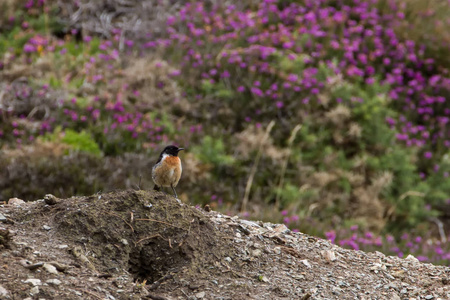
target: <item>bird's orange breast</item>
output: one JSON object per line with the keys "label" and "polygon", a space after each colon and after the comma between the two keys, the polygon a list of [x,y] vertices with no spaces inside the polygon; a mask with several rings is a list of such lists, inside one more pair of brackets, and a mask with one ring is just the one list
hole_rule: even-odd
{"label": "bird's orange breast", "polygon": [[163,163],[170,167],[174,167],[174,168],[179,166],[181,162],[180,158],[176,156],[169,156],[164,159]]}

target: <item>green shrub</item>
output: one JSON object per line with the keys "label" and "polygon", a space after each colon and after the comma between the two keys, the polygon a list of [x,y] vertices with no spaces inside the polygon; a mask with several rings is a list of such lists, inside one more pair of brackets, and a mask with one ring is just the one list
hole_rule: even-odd
{"label": "green shrub", "polygon": [[65,129],[63,132],[60,126],[54,132],[50,134],[46,134],[43,138],[44,140],[52,142],[59,142],[68,145],[71,149],[92,154],[96,156],[101,156],[102,152],[98,145],[93,138],[92,135],[85,131],[77,132],[71,129]]}

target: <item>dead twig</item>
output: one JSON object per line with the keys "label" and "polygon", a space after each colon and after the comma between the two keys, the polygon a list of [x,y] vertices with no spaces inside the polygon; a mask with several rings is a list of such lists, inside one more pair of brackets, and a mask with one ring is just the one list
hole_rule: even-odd
{"label": "dead twig", "polygon": [[157,234],[147,237],[141,239],[134,244],[136,245],[145,240],[152,239],[158,237],[159,237],[164,240],[165,240],[160,234]]}
{"label": "dead twig", "polygon": [[124,221],[131,229],[133,233],[134,231],[134,229],[132,225],[119,215],[112,212],[108,212],[108,213],[117,217]]}
{"label": "dead twig", "polygon": [[267,140],[272,129],[276,122],[272,120],[267,127],[265,133],[264,137],[261,139],[259,147],[254,163],[250,172],[250,175],[247,181],[244,196],[241,207],[241,212],[245,212],[247,210],[247,206],[249,198],[250,191],[252,186],[253,180],[256,173],[259,162],[262,155],[262,152],[265,141]]}
{"label": "dead twig", "polygon": [[151,294],[149,294],[145,297],[148,298],[149,298],[153,300],[168,300],[168,299],[162,296]]}
{"label": "dead twig", "polygon": [[279,205],[279,201],[281,190],[284,184],[285,174],[290,156],[291,154],[292,145],[294,141],[299,130],[301,129],[302,125],[298,124],[294,128],[291,133],[290,137],[288,140],[288,152],[285,158],[284,158],[280,172],[280,177],[277,191],[276,192],[276,196],[275,205],[276,209]]}
{"label": "dead twig", "polygon": [[84,289],[81,291],[87,294],[95,297],[96,298],[102,300],[100,299],[104,299],[102,297],[94,293]]}
{"label": "dead twig", "polygon": [[169,223],[166,222],[153,219],[135,219],[135,221],[148,221],[155,222],[167,225],[178,229],[182,229],[185,230],[184,228],[178,227]]}
{"label": "dead twig", "polygon": [[161,284],[163,282],[169,279],[172,279],[174,275],[168,274],[164,276],[163,277],[156,281],[152,284],[151,284],[149,288],[150,290],[154,290],[158,288]]}

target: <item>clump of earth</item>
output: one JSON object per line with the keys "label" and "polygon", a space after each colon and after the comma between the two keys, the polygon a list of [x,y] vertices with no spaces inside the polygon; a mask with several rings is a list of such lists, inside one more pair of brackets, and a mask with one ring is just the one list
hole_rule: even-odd
{"label": "clump of earth", "polygon": [[421,263],[412,256],[406,258],[388,257],[378,252],[372,253],[343,249],[325,240],[290,231],[285,225],[249,221],[190,206],[160,192],[128,190],[64,199],[48,195],[43,199],[27,203],[15,198],[0,207],[0,299],[253,299],[450,299],[450,268]]}

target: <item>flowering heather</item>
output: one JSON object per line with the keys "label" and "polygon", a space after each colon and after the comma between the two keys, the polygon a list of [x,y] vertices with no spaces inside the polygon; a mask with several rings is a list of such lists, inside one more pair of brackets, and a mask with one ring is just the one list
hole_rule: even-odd
{"label": "flowering heather", "polygon": [[[182,51],[181,65],[186,74],[204,74],[204,78],[225,82],[241,94],[247,87],[254,98],[264,98],[258,109],[267,110],[274,106],[280,109],[283,103],[272,99],[285,99],[291,102],[308,95],[308,99],[293,105],[320,103],[320,94],[325,92],[323,83],[318,77],[318,68],[322,62],[326,64],[334,71],[324,80],[330,82],[338,76],[348,81],[366,86],[372,85],[378,80],[389,87],[387,94],[391,106],[399,112],[395,119],[389,117],[385,120],[391,127],[398,130],[397,138],[399,143],[420,149],[426,158],[431,158],[429,150],[438,149],[436,154],[441,155],[450,149],[449,109],[445,98],[450,89],[448,70],[439,70],[433,59],[424,56],[425,50],[423,45],[417,45],[413,40],[401,40],[395,33],[394,28],[405,15],[401,7],[392,5],[390,14],[381,14],[376,5],[378,1],[366,2],[355,1],[351,5],[343,1],[308,1],[281,5],[276,1],[267,0],[260,3],[255,11],[242,8],[238,5],[218,6],[206,8],[202,2],[187,3],[178,14],[167,21],[169,39],[161,39],[152,41],[164,47]],[[248,79],[261,77],[264,84],[256,86]],[[219,76],[217,69],[232,75],[233,80]],[[240,78],[244,73],[249,74],[244,87]],[[270,86],[279,83],[283,90],[272,90]]]}
{"label": "flowering heather", "polygon": [[389,255],[393,255],[401,257],[405,257],[410,254],[414,256],[420,261],[438,264],[448,265],[450,261],[450,248],[447,242],[450,236],[444,237],[440,240],[434,237],[429,234],[425,237],[404,233],[400,239],[396,239],[391,235],[376,235],[371,232],[362,233],[357,229],[350,228],[350,230],[346,229],[333,230],[325,232],[325,238],[338,245],[355,250],[374,251],[379,251]]}

